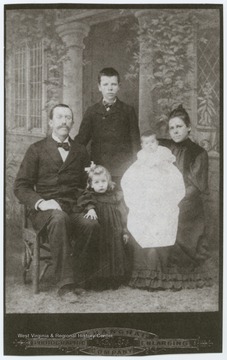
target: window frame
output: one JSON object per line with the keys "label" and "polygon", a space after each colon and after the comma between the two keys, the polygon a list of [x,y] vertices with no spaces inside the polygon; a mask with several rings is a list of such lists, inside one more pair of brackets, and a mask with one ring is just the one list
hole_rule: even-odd
{"label": "window frame", "polygon": [[[47,91],[45,83],[47,78],[47,67],[46,58],[43,41],[39,41],[34,44],[29,45],[27,42],[22,42],[18,47],[13,50],[10,63],[11,73],[11,79],[9,92],[11,95],[11,118],[9,132],[13,134],[17,134],[35,136],[43,136],[47,134],[47,113],[45,107],[46,102],[47,98]],[[31,128],[32,124],[30,111],[31,103],[31,94],[30,87],[31,71],[30,58],[32,49],[34,49],[38,46],[42,47],[41,48],[41,99],[41,128]],[[26,108],[25,115],[26,113],[25,126],[23,127],[17,127],[15,115],[16,107],[16,98],[15,89],[16,85],[15,72],[15,65],[16,53],[19,49],[21,52],[24,47],[25,49],[26,77]]]}

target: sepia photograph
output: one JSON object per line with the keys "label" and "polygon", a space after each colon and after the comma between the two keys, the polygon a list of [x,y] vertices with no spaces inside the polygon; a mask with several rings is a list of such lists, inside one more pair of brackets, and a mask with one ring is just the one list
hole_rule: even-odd
{"label": "sepia photograph", "polygon": [[4,137],[5,141],[4,158],[4,355],[82,355],[119,356],[218,353],[222,351],[223,249],[223,4],[83,4],[33,3],[33,4],[4,4]]}

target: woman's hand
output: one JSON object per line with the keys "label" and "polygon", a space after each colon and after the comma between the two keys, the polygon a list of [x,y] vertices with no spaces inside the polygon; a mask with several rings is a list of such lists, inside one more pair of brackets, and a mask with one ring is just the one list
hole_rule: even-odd
{"label": "woman's hand", "polygon": [[84,216],[84,218],[89,219],[89,218],[93,220],[97,220],[98,217],[94,209],[90,209]]}

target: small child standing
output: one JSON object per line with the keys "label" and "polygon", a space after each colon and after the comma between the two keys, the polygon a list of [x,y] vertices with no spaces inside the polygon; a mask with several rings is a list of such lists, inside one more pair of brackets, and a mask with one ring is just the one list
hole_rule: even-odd
{"label": "small child standing", "polygon": [[92,278],[93,287],[98,289],[117,288],[125,281],[127,272],[127,264],[125,244],[127,243],[129,237],[126,225],[126,219],[127,213],[123,201],[123,195],[121,191],[114,191],[115,184],[111,181],[111,176],[107,169],[102,166],[96,165],[92,162],[91,167],[85,169],[88,173],[87,190],[79,197],[77,205],[85,212],[84,218],[89,219],[97,219],[100,225],[98,244],[98,254],[96,271]]}
{"label": "small child standing", "polygon": [[129,209],[128,220],[127,226],[132,235],[142,248],[170,246],[175,243],[178,224],[178,220],[179,210],[178,205],[185,195],[185,188],[183,178],[181,173],[173,163],[175,162],[175,157],[170,150],[159,145],[156,134],[149,130],[141,135],[141,145],[142,149],[137,153],[137,161],[124,173],[121,183],[124,195],[125,202]]}

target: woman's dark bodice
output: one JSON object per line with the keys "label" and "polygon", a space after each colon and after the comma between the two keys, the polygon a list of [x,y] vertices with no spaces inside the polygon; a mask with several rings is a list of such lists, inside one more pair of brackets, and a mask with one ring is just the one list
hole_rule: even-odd
{"label": "woman's dark bodice", "polygon": [[186,190],[186,197],[200,195],[198,194],[203,193],[208,194],[208,155],[206,151],[201,147],[188,138],[181,143],[176,143],[172,140],[165,140],[167,139],[160,140],[160,145],[168,147],[176,157],[176,166],[181,172],[183,176],[185,184]]}

